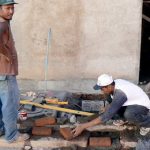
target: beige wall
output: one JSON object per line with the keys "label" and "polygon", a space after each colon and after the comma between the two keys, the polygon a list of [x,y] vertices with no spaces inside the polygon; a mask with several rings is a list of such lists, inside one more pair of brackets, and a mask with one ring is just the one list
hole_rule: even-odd
{"label": "beige wall", "polygon": [[[142,0],[91,0],[16,0],[20,3],[16,7],[16,13],[14,16],[12,23],[12,28],[19,56],[19,68],[20,74],[18,77],[20,80],[25,79],[30,79],[38,81],[44,80],[45,66],[45,59],[47,47],[47,42],[48,32],[50,28],[52,32],[51,37],[51,45],[49,49],[49,54],[48,59],[49,63],[47,76],[49,81],[67,81],[67,84],[63,82],[63,86],[67,89],[71,89],[72,85],[77,84],[76,80],[80,81],[84,80],[89,81],[96,78],[100,73],[111,73],[115,78],[118,77],[126,78],[137,82],[138,80],[140,55],[141,22],[142,6]],[[84,87],[76,85],[76,89],[80,89]],[[55,88],[54,83],[49,88]]]}

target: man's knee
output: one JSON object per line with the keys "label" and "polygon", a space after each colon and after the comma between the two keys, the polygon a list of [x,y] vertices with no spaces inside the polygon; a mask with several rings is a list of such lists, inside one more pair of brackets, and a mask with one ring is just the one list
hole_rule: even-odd
{"label": "man's knee", "polygon": [[134,112],[126,110],[124,114],[125,119],[132,122],[136,120],[136,114]]}

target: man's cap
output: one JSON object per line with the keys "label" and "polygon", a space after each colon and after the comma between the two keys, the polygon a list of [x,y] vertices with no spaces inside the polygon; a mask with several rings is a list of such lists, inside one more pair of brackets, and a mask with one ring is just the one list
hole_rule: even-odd
{"label": "man's cap", "polygon": [[107,86],[111,84],[112,82],[113,84],[113,80],[112,76],[111,76],[107,74],[103,74],[99,76],[97,82],[97,83],[94,87],[93,86],[94,90],[98,90],[105,86]]}
{"label": "man's cap", "polygon": [[14,4],[18,4],[13,0],[0,0],[0,5],[5,5]]}

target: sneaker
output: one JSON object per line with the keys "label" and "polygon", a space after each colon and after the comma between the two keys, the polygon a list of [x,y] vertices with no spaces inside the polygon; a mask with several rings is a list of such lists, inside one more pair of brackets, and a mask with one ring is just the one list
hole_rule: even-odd
{"label": "sneaker", "polygon": [[27,140],[31,137],[27,134],[23,134],[19,133],[19,134],[15,140],[12,142],[22,142]]}
{"label": "sneaker", "polygon": [[129,122],[127,121],[119,120],[115,120],[114,122],[113,120],[113,125],[117,126],[121,126]]}
{"label": "sneaker", "polygon": [[142,127],[140,129],[140,134],[144,136],[150,132],[150,128]]}

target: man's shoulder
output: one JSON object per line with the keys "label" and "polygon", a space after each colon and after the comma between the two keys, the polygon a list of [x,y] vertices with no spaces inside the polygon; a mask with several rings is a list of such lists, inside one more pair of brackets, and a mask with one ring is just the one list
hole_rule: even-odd
{"label": "man's shoulder", "polygon": [[7,30],[8,28],[8,22],[7,21],[1,22],[0,20],[0,30],[3,31]]}
{"label": "man's shoulder", "polygon": [[127,80],[123,79],[116,79],[114,80],[116,84],[122,85],[126,85],[133,84],[133,83]]}

